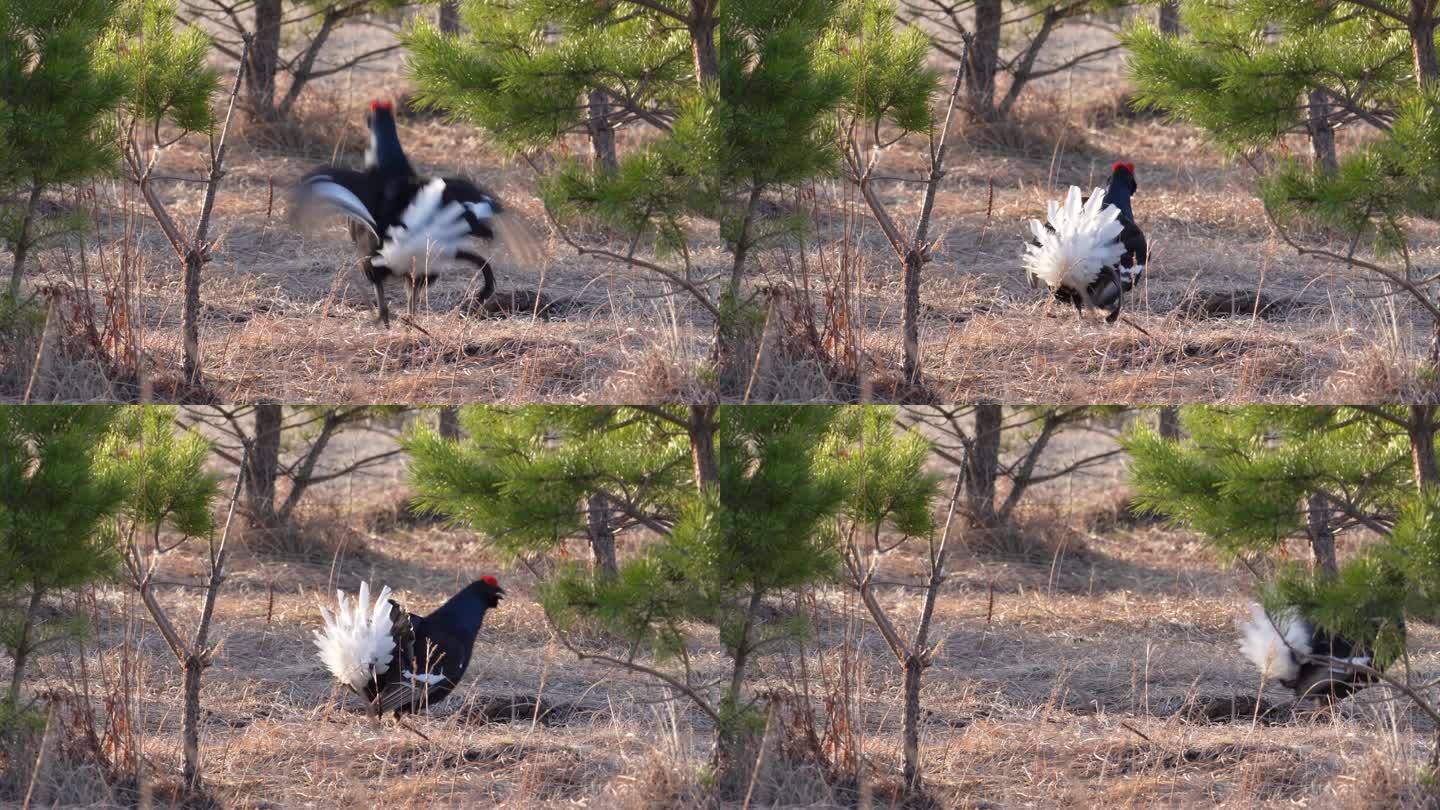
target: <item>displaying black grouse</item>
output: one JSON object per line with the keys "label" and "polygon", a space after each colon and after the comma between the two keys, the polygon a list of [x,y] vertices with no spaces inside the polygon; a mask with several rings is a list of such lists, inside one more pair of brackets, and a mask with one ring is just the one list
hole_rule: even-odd
{"label": "displaying black grouse", "polygon": [[1131,199],[1138,189],[1133,164],[1116,162],[1104,193],[1098,187],[1082,200],[1080,188],[1072,185],[1064,203],[1050,201],[1046,222],[1031,220],[1033,238],[1027,244],[1024,263],[1031,285],[1043,282],[1061,303],[1072,303],[1082,314],[1086,306],[1110,310],[1105,320],[1112,323],[1119,317],[1124,293],[1130,291],[1143,272],[1148,255],[1146,238],[1135,222]]}
{"label": "displaying black grouse", "polygon": [[487,258],[468,248],[473,239],[493,240],[496,235],[497,218],[504,210],[497,198],[469,180],[461,177],[422,177],[416,173],[400,145],[392,103],[377,100],[370,105],[370,143],[363,172],[327,165],[304,174],[291,200],[291,221],[306,225],[322,217],[339,214],[351,219],[350,233],[362,256],[362,272],[375,289],[379,319],[388,328],[390,320],[384,283],[394,275],[407,280],[407,310],[413,317],[417,290],[436,278],[440,271],[462,262],[479,269],[484,281],[475,303],[482,304],[494,292],[494,276]]}
{"label": "displaying black grouse", "polygon": [[[1373,676],[1338,663],[1347,662],[1382,671],[1389,662],[1378,659],[1370,648],[1326,631],[1302,617],[1293,607],[1273,617],[1257,604],[1252,604],[1250,620],[1236,623],[1241,633],[1240,648],[1266,678],[1275,680],[1293,691],[1299,700],[1312,699],[1330,702],[1342,699],[1374,682]],[[1397,624],[1402,637],[1405,631],[1403,621]]]}
{"label": "displaying black grouse", "polygon": [[369,583],[362,583],[355,601],[337,590],[338,611],[334,614],[322,607],[325,628],[313,634],[322,660],[334,677],[366,701],[369,712],[379,715],[422,711],[442,700],[458,685],[471,659],[473,647],[487,610],[497,607],[504,594],[495,577],[485,576],[466,587],[435,611],[423,617],[405,612],[390,596],[391,590],[384,586],[371,606]]}

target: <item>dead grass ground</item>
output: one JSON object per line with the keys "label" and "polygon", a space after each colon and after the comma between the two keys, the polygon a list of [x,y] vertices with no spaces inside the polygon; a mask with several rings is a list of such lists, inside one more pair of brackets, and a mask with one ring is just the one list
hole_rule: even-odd
{"label": "dead grass ground", "polygon": [[[1120,56],[1079,75],[1039,83],[1030,91],[1015,128],[986,132],[962,125],[956,132],[950,169],[936,203],[937,261],[926,270],[921,341],[929,396],[938,400],[1065,401],[1382,401],[1403,398],[1414,386],[1423,333],[1417,308],[1402,300],[1378,299],[1374,281],[1328,264],[1298,257],[1271,235],[1247,168],[1216,153],[1195,130],[1126,113]],[[205,276],[202,346],[210,396],[227,402],[269,397],[283,401],[656,401],[688,398],[702,387],[712,326],[704,310],[651,275],[577,255],[550,233],[528,165],[504,158],[474,128],[423,117],[402,122],[401,137],[420,170],[470,173],[494,189],[541,239],[545,255],[538,266],[498,253],[499,290],[523,299],[512,318],[467,313],[470,278],[448,279],[432,289],[416,325],[382,331],[340,223],[312,236],[294,233],[283,222],[285,187],[304,171],[332,157],[354,164],[363,150],[362,107],[371,96],[401,96],[408,86],[395,60],[375,72],[317,83],[305,98],[299,126],[278,136],[240,128],[232,141],[227,178],[217,201],[215,225],[223,240]],[[127,252],[144,381],[116,382],[50,366],[38,388],[24,369],[0,391],[6,398],[75,399],[169,395],[180,357],[178,265],[131,190],[108,181],[46,201],[54,207],[84,206],[97,212],[90,239],[42,253],[34,285],[71,285]],[[1132,325],[1081,320],[1024,283],[1019,263],[1024,223],[1066,186],[1100,184],[1116,158],[1138,167],[1137,217],[1154,246],[1148,273],[1126,311]],[[852,328],[863,352],[862,377],[892,378],[900,358],[898,267],[852,191],[833,181],[802,190],[823,217],[807,250],[832,262],[853,244]],[[792,400],[894,395],[879,383],[839,386],[791,357],[768,367],[777,379],[752,388],[755,397]],[[728,257],[714,228],[701,225],[691,246],[700,272],[724,269]],[[913,174],[923,168],[923,145],[914,139],[888,149],[882,164],[886,174]],[[783,250],[758,258],[756,283],[795,282]],[[165,174],[198,174],[202,156],[192,142],[166,152]],[[915,187],[893,182],[881,191],[903,222],[919,210]],[[201,192],[191,184],[167,183],[161,189],[185,218],[197,213]],[[1440,252],[1436,228],[1420,225],[1411,254],[1418,266],[1435,264]],[[536,293],[565,302],[547,319],[530,318]],[[812,278],[813,305],[820,306],[824,279]],[[123,237],[127,223],[137,229],[134,251]],[[847,217],[859,225],[849,238],[840,232]],[[107,307],[100,290],[91,290],[91,305]],[[29,353],[10,361],[29,369]]]}
{"label": "dead grass ground", "polygon": [[[529,576],[497,564],[469,534],[397,520],[395,476],[382,474],[365,483],[331,484],[315,492],[309,525],[339,551],[317,562],[238,553],[216,615],[222,653],[205,678],[203,748],[211,794],[226,806],[262,808],[312,806],[694,807],[711,734],[704,717],[637,676],[575,659],[550,639]],[[1416,807],[1436,800],[1423,769],[1434,730],[1418,712],[1372,688],[1331,715],[1304,717],[1285,724],[1188,722],[1178,710],[1191,698],[1256,695],[1256,675],[1236,650],[1232,621],[1243,613],[1248,578],[1219,566],[1194,537],[1124,520],[1115,509],[1118,466],[1082,480],[1036,490],[1022,524],[1051,551],[1028,559],[961,553],[937,606],[938,661],[926,675],[924,747],[928,781],[942,807]],[[368,721],[353,698],[338,693],[319,666],[309,637],[336,584],[353,589],[362,578],[389,583],[411,609],[426,610],[481,573],[497,573],[511,597],[488,618],[471,671],[454,698],[408,728]],[[803,602],[816,630],[812,643],[761,660],[761,689],[793,688],[799,660],[808,661],[816,703],[837,680],[844,639],[855,638],[861,655],[850,677],[866,756],[882,775],[898,769],[899,668],[852,598],[827,587]],[[95,634],[85,653],[92,679],[115,677],[126,650],[138,650],[135,729],[161,780],[178,771],[178,673],[162,641],[123,591],[103,589],[94,603]],[[775,794],[755,806],[855,806],[810,776],[783,770],[770,774]],[[41,800],[109,804],[116,796],[57,766],[40,781]],[[1440,673],[1440,633],[1416,626],[1411,632],[1410,665],[1420,681]],[[60,654],[41,657],[32,686],[55,689],[73,679],[80,659]],[[692,659],[700,672],[725,671],[719,640],[703,634]],[[902,622],[919,614],[913,595],[893,587],[880,596]],[[192,595],[167,586],[160,597],[186,622],[199,612]],[[182,555],[169,561],[168,579],[197,574],[202,562]],[[886,580],[920,574],[918,558],[892,558]],[[1061,446],[1048,462],[1060,464],[1071,450]],[[563,713],[537,716],[537,701]],[[503,706],[519,696],[512,718]]]}

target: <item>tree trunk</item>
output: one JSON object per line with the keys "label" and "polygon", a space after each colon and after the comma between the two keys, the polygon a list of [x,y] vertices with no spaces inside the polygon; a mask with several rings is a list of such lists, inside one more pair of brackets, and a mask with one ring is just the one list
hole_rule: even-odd
{"label": "tree trunk", "polygon": [[692,52],[698,85],[702,86],[719,81],[718,51],[716,46],[715,31],[717,24],[713,0],[690,0],[690,19],[688,25],[692,39]]}
{"label": "tree trunk", "polygon": [[[1440,317],[1431,317],[1431,334],[1427,354],[1427,358],[1428,364],[1433,373],[1440,372]],[[1433,392],[1430,398],[1434,398]]]}
{"label": "tree trunk", "polygon": [[201,678],[205,664],[198,653],[192,653],[182,664],[184,678],[183,685],[184,698],[182,729],[182,742],[184,761],[183,779],[187,795],[194,797],[201,791],[200,744],[200,700]]}
{"label": "tree trunk", "polygon": [[925,665],[918,651],[910,654],[904,663],[904,707],[902,723],[902,740],[904,763],[904,782],[907,793],[914,795],[920,792],[923,783],[920,748],[921,692],[922,679]]}
{"label": "tree trunk", "polygon": [[610,103],[607,93],[600,89],[591,89],[588,94],[588,125],[594,164],[606,174],[614,174],[618,168],[618,159],[615,132],[610,120]]}
{"label": "tree trunk", "polygon": [[1011,488],[995,515],[995,525],[1006,525],[1023,496],[1034,482],[1035,471],[1039,461],[1057,431],[1061,429],[1069,418],[1061,408],[1053,407],[1048,410],[1043,420],[1041,429],[1032,442],[1018,465],[1011,465],[1009,476]]}
{"label": "tree trunk", "polygon": [[1179,5],[1178,0],[1166,0],[1159,5],[1158,29],[1164,34],[1178,37],[1181,28],[1180,24]]}
{"label": "tree trunk", "polygon": [[31,642],[33,629],[43,591],[36,587],[32,592],[13,654],[14,664],[7,702],[12,708],[18,705],[24,673],[32,647]]}
{"label": "tree trunk", "polygon": [[1309,496],[1307,503],[1307,521],[1309,538],[1317,567],[1326,575],[1333,576],[1338,573],[1338,565],[1335,536],[1330,521],[1330,513],[1325,496],[1321,493],[1314,493]]}
{"label": "tree trunk", "polygon": [[453,441],[461,439],[461,429],[459,423],[458,406],[441,406],[438,418],[438,429],[442,438]]}
{"label": "tree trunk", "polygon": [[1422,490],[1440,484],[1440,468],[1437,464],[1435,449],[1435,418],[1436,406],[1429,404],[1410,405],[1411,418],[1409,431],[1412,448],[1412,458],[1417,486]]}
{"label": "tree trunk", "polygon": [[1039,28],[1035,32],[1021,59],[1012,69],[1010,86],[995,111],[994,118],[1000,120],[1008,119],[1021,94],[1034,75],[1036,61],[1056,27],[1064,17],[1058,8],[1052,8],[1045,13]]}
{"label": "tree trunk", "polygon": [[247,525],[252,529],[268,531],[277,527],[275,508],[276,485],[279,473],[283,410],[279,403],[258,403],[254,408],[254,433],[247,463],[249,468],[244,476]]}
{"label": "tree trunk", "polygon": [[1422,88],[1440,79],[1440,57],[1437,53],[1435,38],[1437,23],[1434,13],[1429,7],[1434,0],[1410,0],[1411,15],[1410,32],[1412,43],[1412,52],[1417,83]]}
{"label": "tree trunk", "polygon": [[250,47],[245,82],[247,93],[250,120],[272,120],[275,114],[276,79],[279,71],[283,10],[282,0],[255,0],[254,13],[253,40]]}
{"label": "tree trunk", "polygon": [[31,235],[33,227],[34,218],[42,188],[39,183],[35,183],[31,189],[13,251],[14,261],[9,287],[10,298],[18,300],[21,282],[27,257],[32,245]]}
{"label": "tree trunk", "polygon": [[338,407],[331,407],[326,413],[320,430],[298,466],[292,464],[289,474],[291,488],[284,501],[277,510],[275,522],[277,526],[288,524],[294,510],[307,490],[314,482],[315,469],[328,444],[347,421],[352,418],[353,413]]}
{"label": "tree trunk", "polygon": [[1327,94],[1323,89],[1315,89],[1308,93],[1308,124],[1315,164],[1326,174],[1334,174],[1338,169],[1338,161],[1335,131],[1330,121],[1331,107]]}
{"label": "tree trunk", "polygon": [[1159,409],[1158,424],[1158,430],[1162,439],[1173,441],[1178,441],[1181,437],[1178,406],[1164,406]]}
{"label": "tree trunk", "polygon": [[720,392],[749,400],[751,385],[757,378],[757,365],[765,361],[763,347],[768,316],[753,317],[755,308],[741,297],[749,253],[753,243],[752,234],[762,192],[762,186],[754,185],[751,189],[733,250],[730,278],[722,296],[715,324],[715,342],[711,357],[715,370],[716,384]]}
{"label": "tree trunk", "polygon": [[722,798],[736,799],[748,792],[757,763],[755,748],[757,744],[763,744],[763,733],[757,734],[741,713],[742,699],[750,657],[753,651],[752,636],[761,601],[761,591],[757,588],[751,592],[742,626],[735,644],[730,685],[723,698],[721,725],[717,730],[716,765]]}
{"label": "tree trunk", "polygon": [[715,420],[716,406],[712,404],[689,405],[689,432],[697,488],[702,492],[718,485],[718,462],[714,443],[716,428]]}
{"label": "tree trunk", "polygon": [[605,579],[613,578],[619,573],[616,552],[616,540],[613,529],[610,524],[610,513],[606,496],[600,492],[590,495],[587,503],[588,517],[588,532],[595,568]]}
{"label": "tree trunk", "polygon": [[916,244],[906,253],[903,271],[903,283],[904,297],[902,311],[902,328],[904,343],[904,353],[903,372],[905,381],[911,385],[918,385],[921,379],[922,370],[919,346],[919,331],[920,295],[922,283],[921,275],[925,263],[922,253],[922,247]]}
{"label": "tree trunk", "polygon": [[1003,411],[999,403],[980,403],[975,406],[975,435],[972,448],[968,454],[968,466],[965,471],[969,521],[973,527],[988,530],[996,527],[995,497],[998,473]]}
{"label": "tree trunk", "polygon": [[442,0],[439,7],[438,24],[440,31],[446,34],[453,35],[460,33],[459,9],[457,0]]}
{"label": "tree trunk", "polygon": [[201,307],[201,275],[204,263],[201,246],[195,245],[187,253],[184,260],[183,277],[184,296],[182,312],[182,334],[184,354],[183,370],[185,382],[191,386],[199,385],[202,377],[202,367],[200,354],[198,321]]}
{"label": "tree trunk", "polygon": [[992,120],[995,115],[994,99],[999,62],[1003,6],[1001,0],[975,0],[974,35],[970,50],[970,61],[965,74],[968,93],[969,109],[971,115],[982,120]]}

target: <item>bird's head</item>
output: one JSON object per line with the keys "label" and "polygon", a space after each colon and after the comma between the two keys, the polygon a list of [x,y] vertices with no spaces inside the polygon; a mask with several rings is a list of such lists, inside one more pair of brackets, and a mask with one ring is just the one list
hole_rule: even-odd
{"label": "bird's head", "polygon": [[393,169],[409,171],[409,163],[400,144],[393,103],[387,100],[372,100],[367,115],[367,124],[370,131],[370,141],[366,157],[366,167],[381,166]]}
{"label": "bird's head", "polygon": [[388,100],[375,99],[369,103],[369,111],[366,116],[367,125],[373,127],[376,121],[382,118],[387,118],[394,121],[394,112],[393,103]]}
{"label": "bird's head", "polygon": [[1135,177],[1135,167],[1133,163],[1117,162],[1112,165],[1112,174],[1110,179],[1110,183],[1113,187],[1117,182],[1125,185],[1132,194],[1137,191],[1138,187]]}
{"label": "bird's head", "polygon": [[494,576],[486,575],[474,582],[471,587],[476,590],[486,604],[488,608],[496,608],[506,592]]}

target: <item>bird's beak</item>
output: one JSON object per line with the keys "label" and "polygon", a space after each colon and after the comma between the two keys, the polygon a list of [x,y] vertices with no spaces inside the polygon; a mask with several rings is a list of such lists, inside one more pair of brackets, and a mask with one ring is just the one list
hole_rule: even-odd
{"label": "bird's beak", "polygon": [[375,290],[379,319],[381,323],[386,329],[390,329],[390,318],[383,282],[375,282],[374,286]]}

